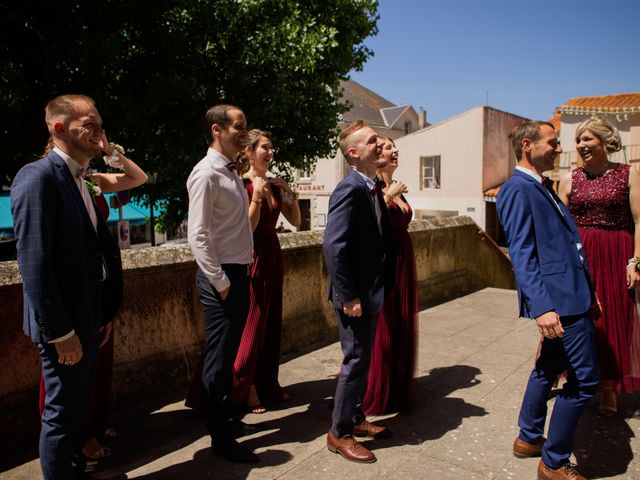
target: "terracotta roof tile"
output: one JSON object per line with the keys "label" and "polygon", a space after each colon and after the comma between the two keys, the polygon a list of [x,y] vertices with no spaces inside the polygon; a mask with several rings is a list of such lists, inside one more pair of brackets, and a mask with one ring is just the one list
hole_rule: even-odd
{"label": "terracotta roof tile", "polygon": [[632,93],[618,94],[612,95],[585,97],[578,97],[570,99],[555,111],[562,113],[633,113],[640,112],[640,92],[634,92]]}

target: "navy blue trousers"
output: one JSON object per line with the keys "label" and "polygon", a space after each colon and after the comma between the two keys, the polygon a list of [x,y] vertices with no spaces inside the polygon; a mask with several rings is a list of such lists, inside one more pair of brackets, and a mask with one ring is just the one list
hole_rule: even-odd
{"label": "navy blue trousers", "polygon": [[556,469],[569,462],[572,451],[576,427],[585,405],[596,393],[599,381],[599,371],[596,354],[595,333],[592,320],[586,315],[560,318],[565,332],[563,337],[551,340],[545,338],[542,344],[541,353],[530,376],[524,397],[518,423],[520,430],[519,438],[530,443],[537,443],[543,435],[547,411],[547,403],[552,386],[559,374],[568,368],[568,379],[556,398],[547,434],[547,438],[542,451],[542,460],[549,468]]}
{"label": "navy blue trousers", "polygon": [[38,344],[46,395],[42,417],[39,444],[40,463],[45,480],[69,480],[82,473],[84,468],[84,459],[81,454],[84,431],[84,420],[91,384],[91,380],[94,376],[98,343],[98,333],[96,328],[95,335],[88,339],[81,341],[83,349],[83,356],[80,362],[72,366],[66,366],[59,363],[55,344]]}
{"label": "navy blue trousers", "polygon": [[198,269],[196,281],[204,311],[204,332],[205,342],[203,358],[202,384],[204,389],[205,407],[205,422],[213,440],[232,436],[234,413],[231,398],[233,383],[233,367],[246,321],[249,307],[249,278],[247,265],[233,264],[223,264],[222,267],[230,281],[229,295],[222,301],[219,294],[210,283],[202,271]]}
{"label": "navy blue trousers", "polygon": [[331,431],[336,437],[340,437],[352,435],[353,427],[365,420],[365,416],[361,408],[362,400],[368,374],[378,315],[365,314],[360,317],[350,317],[344,314],[342,310],[336,308],[336,314],[338,321],[340,343],[344,357],[338,379],[334,402]]}

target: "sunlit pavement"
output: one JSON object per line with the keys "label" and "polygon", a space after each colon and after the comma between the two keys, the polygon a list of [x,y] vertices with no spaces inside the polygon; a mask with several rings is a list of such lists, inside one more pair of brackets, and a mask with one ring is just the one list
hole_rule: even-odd
{"label": "sunlit pavement", "polygon": [[[517,417],[524,387],[533,364],[539,336],[533,322],[517,318],[517,300],[515,291],[486,289],[420,312],[418,364],[414,413],[383,417],[375,420],[389,426],[394,434],[391,439],[365,441],[366,446],[375,452],[378,462],[373,464],[356,464],[328,451],[325,446],[336,374],[341,360],[339,345],[335,343],[288,360],[280,368],[280,380],[293,399],[280,408],[261,415],[249,414],[244,422],[262,425],[263,430],[239,440],[259,455],[261,462],[250,466],[229,463],[210,453],[209,439],[197,415],[183,406],[184,392],[176,392],[172,399],[156,400],[156,405],[165,405],[151,413],[121,414],[114,418],[120,435],[112,456],[104,461],[97,473],[103,475],[125,471],[130,478],[150,480],[196,479],[320,479],[343,478],[364,479],[383,478],[406,479],[536,479],[537,459],[515,459],[510,449],[517,432]],[[622,397],[619,415],[610,419],[598,415],[595,401],[587,407],[576,437],[575,453],[581,471],[590,478],[640,479],[640,463],[636,455],[640,446],[635,434],[640,426],[640,418],[633,417],[633,412],[640,407],[639,394]],[[0,479],[41,479],[36,459],[0,474]]]}

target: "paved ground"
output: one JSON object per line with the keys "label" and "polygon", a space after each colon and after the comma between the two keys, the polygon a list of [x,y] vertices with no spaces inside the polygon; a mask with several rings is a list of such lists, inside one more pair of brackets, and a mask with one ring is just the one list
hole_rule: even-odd
{"label": "paved ground", "polygon": [[[181,392],[146,411],[116,422],[121,438],[103,472],[127,472],[130,478],[149,480],[197,479],[316,479],[339,478],[370,479],[378,478],[423,479],[535,479],[537,459],[518,460],[511,455],[511,445],[517,433],[516,421],[524,386],[532,365],[538,339],[533,322],[516,319],[516,297],[513,291],[486,289],[476,293],[421,312],[416,411],[410,415],[390,416],[383,420],[396,433],[392,439],[366,442],[378,457],[378,462],[370,465],[353,464],[326,450],[325,442],[335,377],[341,359],[338,344],[333,344],[289,360],[281,366],[281,380],[294,399],[284,409],[245,417],[246,423],[262,423],[266,430],[241,440],[259,454],[262,463],[251,467],[229,464],[209,454],[208,440],[198,418],[182,406]],[[640,479],[639,441],[636,437],[640,422],[632,413],[640,407],[640,396],[634,394],[623,397],[621,414],[609,420],[597,415],[595,403],[588,406],[577,434],[575,453],[583,471],[592,478]],[[26,453],[20,465],[0,474],[0,479],[41,479],[37,461]]]}

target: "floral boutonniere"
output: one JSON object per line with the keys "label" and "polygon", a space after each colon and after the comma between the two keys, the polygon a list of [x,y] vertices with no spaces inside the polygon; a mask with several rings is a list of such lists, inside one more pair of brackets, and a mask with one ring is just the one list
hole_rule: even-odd
{"label": "floral boutonniere", "polygon": [[90,177],[85,177],[84,180],[85,183],[89,192],[92,196],[99,196],[103,193],[102,192],[96,181],[89,178]]}

